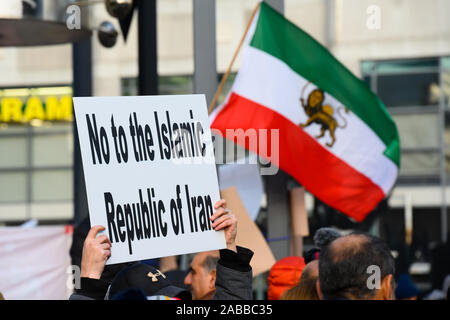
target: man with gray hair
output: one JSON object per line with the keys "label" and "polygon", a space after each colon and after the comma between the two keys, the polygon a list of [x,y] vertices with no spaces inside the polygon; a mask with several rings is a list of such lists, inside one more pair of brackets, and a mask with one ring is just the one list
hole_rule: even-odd
{"label": "man with gray hair", "polygon": [[216,271],[217,263],[219,259],[219,251],[210,251],[197,253],[194,257],[190,265],[189,273],[187,275],[184,280],[184,284],[190,287],[193,300],[212,300],[214,296],[215,292]]}

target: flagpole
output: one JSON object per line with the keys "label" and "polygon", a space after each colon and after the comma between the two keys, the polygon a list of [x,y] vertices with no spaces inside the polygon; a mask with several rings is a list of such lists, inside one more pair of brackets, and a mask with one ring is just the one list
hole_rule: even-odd
{"label": "flagpole", "polygon": [[213,110],[220,94],[223,89],[223,87],[226,82],[231,71],[231,69],[238,54],[244,42],[246,36],[252,23],[255,16],[260,6],[260,2],[258,2],[258,3],[253,11],[250,19],[247,25],[244,33],[235,52],[229,65],[226,72],[222,78],[220,83],[217,89],[214,97],[208,109],[208,114],[210,114]]}

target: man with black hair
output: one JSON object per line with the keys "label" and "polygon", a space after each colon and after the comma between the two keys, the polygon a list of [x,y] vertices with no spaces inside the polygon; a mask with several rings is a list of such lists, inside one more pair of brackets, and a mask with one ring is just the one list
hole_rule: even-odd
{"label": "man with black hair", "polygon": [[395,268],[394,259],[387,245],[380,239],[372,236],[361,234],[351,234],[336,239],[322,249],[320,253],[319,266],[319,271],[318,292],[321,299],[334,300],[393,300],[395,287],[394,282],[394,276]]}

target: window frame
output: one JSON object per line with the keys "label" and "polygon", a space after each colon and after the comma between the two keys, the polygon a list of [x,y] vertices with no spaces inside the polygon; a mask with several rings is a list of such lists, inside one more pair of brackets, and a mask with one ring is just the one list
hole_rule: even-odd
{"label": "window frame", "polygon": [[[11,132],[7,129],[0,130],[0,139],[7,137],[24,137],[26,141],[25,149],[25,157],[26,155],[25,165],[12,167],[0,167],[0,174],[5,173],[25,173],[26,177],[25,194],[25,201],[21,200],[14,201],[14,200],[7,201],[0,200],[0,205],[8,205],[23,204],[30,207],[32,204],[53,203],[65,203],[73,201],[73,193],[67,199],[39,200],[34,200],[32,185],[33,173],[45,171],[68,171],[72,173],[72,181],[70,182],[73,186],[73,177],[74,163],[73,154],[71,157],[71,164],[67,165],[58,165],[36,166],[33,162],[33,138],[45,136],[66,135],[73,137],[74,123],[73,121],[50,121],[53,123],[63,123],[68,125],[64,128],[54,129],[42,132],[35,130],[31,123],[17,124],[6,124],[9,126],[23,126],[24,130],[19,132],[15,131]],[[39,85],[15,87],[2,87],[1,90],[16,89],[28,89],[62,87],[73,87],[69,84],[56,84],[52,85]]]}

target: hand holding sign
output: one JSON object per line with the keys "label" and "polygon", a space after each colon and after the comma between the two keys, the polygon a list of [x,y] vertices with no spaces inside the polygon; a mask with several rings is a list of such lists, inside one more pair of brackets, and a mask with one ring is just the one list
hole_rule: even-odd
{"label": "hand holding sign", "polygon": [[97,234],[101,231],[105,230],[105,227],[101,226],[93,226],[90,230],[85,240],[83,248],[81,268],[81,277],[84,277],[94,279],[100,279],[102,273],[107,260],[111,254],[111,243],[107,236],[103,234],[97,237]]}
{"label": "hand holding sign", "polygon": [[211,221],[213,221],[212,226],[214,230],[218,231],[224,229],[227,247],[230,250],[237,252],[236,245],[235,241],[237,233],[237,219],[233,213],[226,208],[226,200],[222,199],[215,204],[214,208],[217,209],[214,213],[210,218]]}

